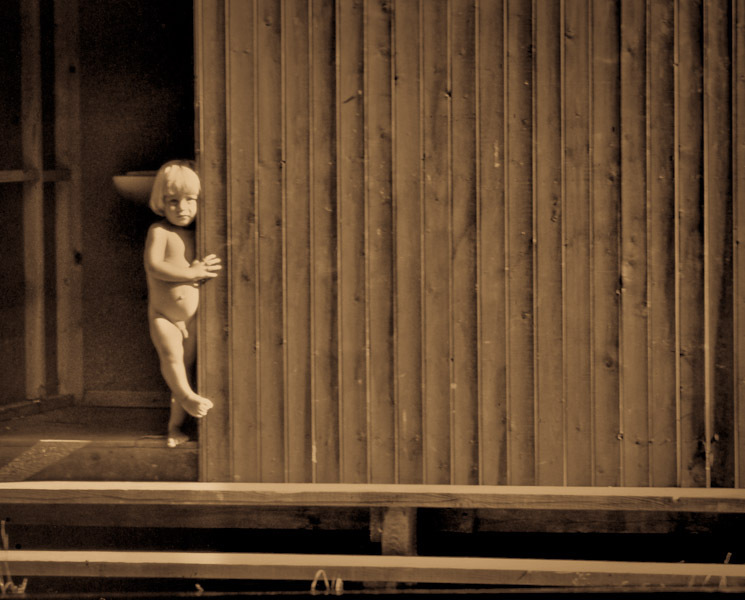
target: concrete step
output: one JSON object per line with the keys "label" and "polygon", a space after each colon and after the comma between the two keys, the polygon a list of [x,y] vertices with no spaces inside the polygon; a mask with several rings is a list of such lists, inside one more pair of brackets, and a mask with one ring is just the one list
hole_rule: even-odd
{"label": "concrete step", "polygon": [[0,422],[0,481],[195,481],[198,477],[198,449],[195,426],[186,427],[193,439],[176,448],[167,448],[165,432],[168,415],[167,408],[137,408],[74,406]]}

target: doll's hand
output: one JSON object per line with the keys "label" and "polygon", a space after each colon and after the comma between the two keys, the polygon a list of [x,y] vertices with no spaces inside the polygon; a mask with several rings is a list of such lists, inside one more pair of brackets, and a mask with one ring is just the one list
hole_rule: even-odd
{"label": "doll's hand", "polygon": [[192,272],[193,280],[196,284],[200,284],[207,280],[218,276],[218,271],[222,269],[221,260],[215,254],[211,254],[200,260],[196,260],[191,263],[190,268]]}

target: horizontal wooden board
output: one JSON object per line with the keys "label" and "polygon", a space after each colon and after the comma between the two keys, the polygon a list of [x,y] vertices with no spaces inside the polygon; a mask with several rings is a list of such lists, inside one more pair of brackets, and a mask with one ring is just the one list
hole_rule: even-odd
{"label": "horizontal wooden board", "polygon": [[175,482],[10,482],[0,484],[0,504],[32,503],[65,504],[187,504],[207,506],[235,505],[242,506],[386,506],[419,507],[550,509],[572,510],[590,509],[607,510],[643,510],[727,513],[745,513],[745,490],[686,488],[617,488],[537,486],[476,486],[365,484],[263,484]]}
{"label": "horizontal wooden board", "polygon": [[[329,580],[446,583],[512,585],[534,585],[583,587],[597,586],[627,587],[637,585],[718,586],[725,577],[728,585],[735,586],[745,584],[745,566],[737,565],[554,560],[485,558],[333,555],[148,552],[8,551],[4,556],[11,572],[20,576],[107,577],[290,580],[323,580],[320,569]],[[323,582],[318,590],[326,589]]]}

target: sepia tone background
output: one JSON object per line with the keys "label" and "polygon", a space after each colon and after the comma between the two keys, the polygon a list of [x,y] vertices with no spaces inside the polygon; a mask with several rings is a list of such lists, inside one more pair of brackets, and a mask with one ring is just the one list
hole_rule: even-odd
{"label": "sepia tone background", "polygon": [[[71,393],[80,405],[166,406],[167,397],[147,333],[146,290],[141,261],[145,232],[154,217],[146,206],[117,196],[110,177],[130,170],[153,169],[174,156],[197,156],[205,188],[199,230],[200,246],[225,260],[224,276],[204,288],[200,330],[199,387],[218,404],[200,431],[201,479],[221,481],[728,487],[742,487],[742,322],[738,153],[742,140],[744,6],[740,1],[430,0],[199,0],[193,4],[128,0],[74,3],[39,2],[39,71],[20,59],[29,40],[28,3],[3,3],[2,170],[1,264],[0,403]],[[33,135],[21,125],[31,118],[42,124]],[[45,184],[33,180],[33,170],[44,170]]]}

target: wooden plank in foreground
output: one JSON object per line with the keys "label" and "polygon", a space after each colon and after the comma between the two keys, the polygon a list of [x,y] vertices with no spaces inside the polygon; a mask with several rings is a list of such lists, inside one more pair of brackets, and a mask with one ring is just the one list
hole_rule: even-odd
{"label": "wooden plank in foreground", "polygon": [[390,506],[432,508],[475,508],[547,510],[627,510],[732,513],[745,513],[745,490],[718,488],[617,488],[538,486],[470,486],[371,484],[265,484],[243,483],[155,482],[82,482],[42,481],[0,483],[0,506],[23,503],[72,504],[159,504],[219,506]]}
{"label": "wooden plank in foreground", "polygon": [[443,557],[276,554],[147,552],[53,551],[7,551],[5,556],[10,572],[17,576],[105,577],[291,580],[312,580],[321,568],[330,580],[442,583],[483,584],[504,585],[587,586],[658,586],[717,587],[721,585],[738,586],[745,584],[745,565],[663,563]]}

